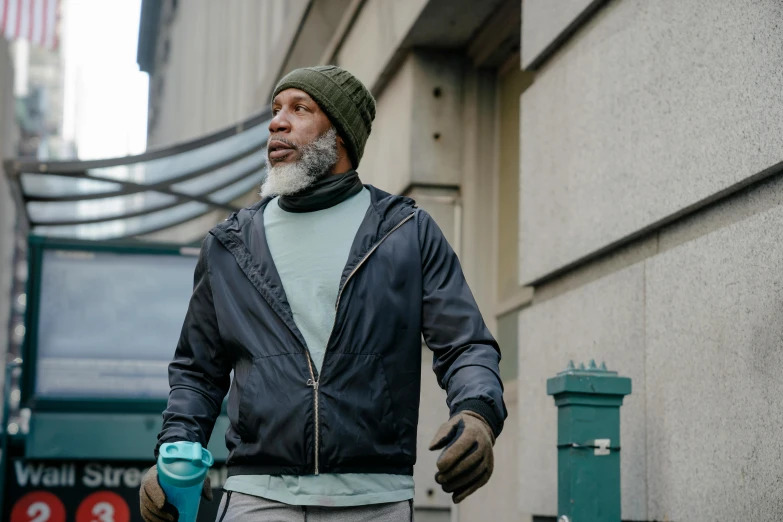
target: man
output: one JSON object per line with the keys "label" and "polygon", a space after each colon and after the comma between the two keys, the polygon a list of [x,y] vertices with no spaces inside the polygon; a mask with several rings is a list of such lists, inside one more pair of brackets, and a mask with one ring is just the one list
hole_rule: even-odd
{"label": "man", "polygon": [[[463,275],[457,257],[430,216],[405,197],[393,196],[360,182],[357,171],[375,114],[375,101],[365,87],[346,70],[329,66],[295,70],[281,80],[274,91],[268,148],[268,171],[260,203],[234,214],[211,231],[204,242],[195,273],[194,291],[169,373],[171,391],[158,444],[182,440],[207,444],[227,391],[230,426],[226,434],[228,478],[218,514],[220,521],[394,521],[411,520],[420,386],[421,335],[433,353],[433,367],[439,384],[446,389],[451,418],[436,435],[430,449],[441,450],[436,479],[457,503],[487,482],[493,470],[492,447],[506,416],[498,370],[499,349],[485,325]],[[165,500],[154,466],[143,479],[140,508],[146,521],[153,522],[176,520],[176,512]],[[210,484],[205,484],[204,497],[211,498]]]}

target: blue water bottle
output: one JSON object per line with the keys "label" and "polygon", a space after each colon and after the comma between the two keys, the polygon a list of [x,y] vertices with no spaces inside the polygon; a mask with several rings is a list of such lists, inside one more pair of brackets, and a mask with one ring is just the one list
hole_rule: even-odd
{"label": "blue water bottle", "polygon": [[198,443],[181,441],[161,445],[157,462],[158,478],[169,502],[175,506],[179,513],[179,522],[196,522],[202,491],[203,483],[214,460],[210,452]]}

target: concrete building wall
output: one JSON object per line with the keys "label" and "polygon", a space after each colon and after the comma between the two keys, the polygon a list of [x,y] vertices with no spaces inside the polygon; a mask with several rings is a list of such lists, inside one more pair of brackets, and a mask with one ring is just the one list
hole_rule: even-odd
{"label": "concrete building wall", "polygon": [[382,74],[387,64],[394,58],[395,54],[429,0],[398,0],[394,2],[383,0],[367,0],[358,15],[356,20],[334,60],[336,64],[349,70],[366,85],[372,89],[380,82]]}
{"label": "concrete building wall", "polygon": [[519,510],[523,520],[556,514],[556,408],[545,392],[545,380],[564,368],[568,360],[605,359],[608,367],[632,378],[634,390],[622,409],[623,518],[629,520],[764,520],[779,516],[780,496],[776,483],[781,459],[776,447],[782,417],[779,406],[783,299],[780,288],[780,232],[783,221],[783,149],[779,138],[783,101],[783,54],[778,35],[783,21],[783,4],[774,0],[728,2],[613,0],[596,7],[582,0],[569,3],[574,12],[553,14],[541,1],[524,1],[522,65],[535,70],[535,81],[521,96],[521,118],[519,283],[535,285],[533,301],[521,312],[518,324]]}
{"label": "concrete building wall", "polygon": [[357,0],[318,0],[311,3],[300,29],[299,35],[289,49],[286,60],[280,71],[280,77],[296,68],[305,67],[331,62],[332,54],[341,38],[341,25],[348,24],[357,5]]}
{"label": "concrete building wall", "polygon": [[[473,69],[460,54],[448,51],[420,50],[409,54],[377,100],[378,107],[376,121],[359,171],[364,181],[395,193],[406,193],[415,199],[420,207],[430,212],[459,256],[467,279],[490,327],[494,329],[494,308],[496,297],[494,244],[497,225],[496,214],[492,211],[497,189],[494,158],[482,154],[495,140],[494,118],[496,90],[494,75]],[[444,393],[434,393],[437,388],[431,368],[431,352],[424,346],[423,388],[419,432],[419,460],[416,466],[417,504],[420,509],[440,508],[441,516],[446,518],[451,506],[450,498],[433,479],[437,454],[427,451],[427,445],[439,427],[448,417]],[[481,500],[472,499],[464,504],[464,510],[480,510]],[[501,476],[507,462],[515,462],[514,458],[504,459],[502,451],[497,466]],[[513,434],[503,438],[508,453],[513,455]],[[509,478],[517,475],[512,464],[506,473]],[[501,501],[498,510],[506,512]],[[505,497],[513,505],[512,497]]]}
{"label": "concrete building wall", "polygon": [[[237,0],[229,2],[214,2],[210,0],[177,1],[175,9],[171,0],[163,2],[155,52],[155,67],[150,79],[148,134],[148,150],[185,142],[234,125],[259,112],[269,105],[271,92],[285,62],[302,20],[310,5],[310,0]],[[146,239],[180,242],[199,242],[213,225],[225,219],[227,212],[215,211],[177,227],[148,235]],[[258,198],[254,190],[232,203],[242,206],[250,205]]]}
{"label": "concrete building wall", "polygon": [[595,357],[633,379],[633,393],[624,403],[621,428],[623,515],[628,520],[648,521],[645,505],[646,488],[645,433],[644,266],[635,265],[616,272],[573,291],[533,305],[521,312],[519,328],[521,339],[519,357],[518,398],[518,417],[525,420],[519,427],[519,458],[520,486],[519,501],[522,512],[534,515],[554,515],[557,507],[557,478],[556,429],[557,412],[552,398],[546,395],[546,380],[564,369],[568,359],[583,360]]}
{"label": "concrete building wall", "polygon": [[269,95],[308,6],[310,0],[237,0],[229,2],[215,2],[208,0],[179,1],[175,10],[167,0],[162,9],[160,31],[158,36],[155,71],[150,80],[150,120],[148,134],[148,148],[155,148],[189,140],[235,124],[260,111],[269,104]]}
{"label": "concrete building wall", "polygon": [[783,142],[776,138],[783,130],[783,107],[781,103],[783,50],[778,44],[783,5],[776,0],[727,2],[666,0],[658,2],[624,0],[610,2],[538,72],[535,84],[523,95],[523,148],[529,152],[522,158],[522,193],[521,278],[527,283],[668,219],[756,176],[781,161]]}
{"label": "concrete building wall", "polygon": [[492,323],[496,297],[494,244],[497,225],[496,214],[492,211],[497,191],[495,159],[482,153],[495,142],[495,123],[494,118],[496,87],[494,76],[470,68],[460,56],[449,52],[415,51],[409,55],[378,101],[378,115],[359,170],[364,181],[395,193],[413,191],[426,197],[427,191],[416,190],[421,186],[433,187],[440,195],[452,192],[458,197],[461,210],[459,229],[451,241],[462,258],[464,271],[482,310]]}
{"label": "concrete building wall", "polygon": [[[318,57],[322,63],[335,63],[356,74],[377,97],[377,116],[359,171],[364,181],[394,193],[406,193],[432,214],[460,258],[467,279],[488,325],[503,342],[504,358],[502,372],[506,381],[506,399],[510,415],[495,451],[495,475],[490,485],[456,508],[434,480],[436,453],[427,451],[427,445],[448,414],[444,392],[438,388],[431,367],[431,351],[422,347],[422,389],[418,452],[420,458],[415,468],[417,520],[431,521],[492,519],[502,521],[517,520],[517,433],[516,334],[518,309],[530,299],[530,290],[516,285],[517,255],[509,260],[508,251],[515,252],[517,226],[500,228],[501,218],[518,214],[518,188],[519,94],[530,84],[533,74],[519,72],[519,7],[514,0],[427,0],[373,1],[315,0],[306,11],[301,33],[292,40],[279,73]],[[166,76],[183,67],[184,55],[176,55],[173,38]],[[202,124],[205,108],[184,116],[188,128]],[[187,12],[181,8],[171,25],[173,35],[180,20],[204,15]],[[345,8],[342,18],[329,11],[330,5]],[[511,46],[500,45],[509,38],[509,12],[512,16]],[[499,284],[501,267],[512,288]],[[501,235],[509,248],[500,251]],[[502,208],[499,204],[501,187],[505,190]],[[230,115],[230,106],[219,110]]]}
{"label": "concrete building wall", "polygon": [[559,45],[568,38],[571,32],[579,26],[580,22],[607,0],[562,0],[555,2],[548,0],[526,0],[522,2],[523,16],[522,49],[521,62],[523,68],[530,68],[539,63],[556,50]]}

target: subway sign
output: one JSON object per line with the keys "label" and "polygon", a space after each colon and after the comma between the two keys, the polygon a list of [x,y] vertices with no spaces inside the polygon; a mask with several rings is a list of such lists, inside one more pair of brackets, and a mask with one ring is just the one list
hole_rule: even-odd
{"label": "subway sign", "polygon": [[[85,462],[75,461],[51,462],[29,461],[22,458],[12,459],[8,464],[6,482],[3,520],[14,522],[143,522],[139,512],[139,490],[142,478],[150,466],[149,462]],[[209,472],[215,498],[212,502],[202,501],[199,511],[198,522],[215,521],[223,485],[227,477],[227,469],[223,466],[216,466]]]}

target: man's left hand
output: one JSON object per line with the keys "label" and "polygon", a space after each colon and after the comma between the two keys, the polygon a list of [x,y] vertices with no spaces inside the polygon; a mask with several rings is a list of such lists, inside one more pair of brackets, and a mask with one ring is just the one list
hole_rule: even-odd
{"label": "man's left hand", "polygon": [[443,450],[437,461],[438,472],[435,478],[446,493],[452,493],[453,503],[459,503],[488,482],[494,468],[493,447],[495,439],[489,424],[479,414],[465,410],[455,415],[440,428],[430,445],[429,450]]}

